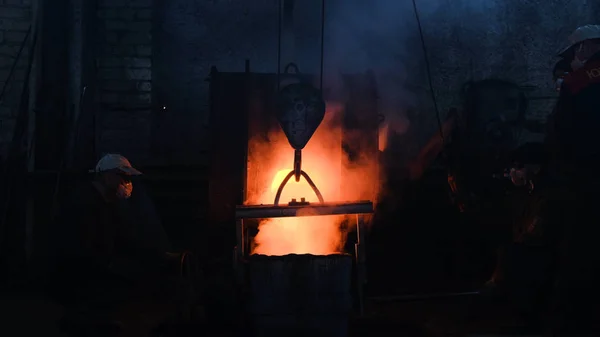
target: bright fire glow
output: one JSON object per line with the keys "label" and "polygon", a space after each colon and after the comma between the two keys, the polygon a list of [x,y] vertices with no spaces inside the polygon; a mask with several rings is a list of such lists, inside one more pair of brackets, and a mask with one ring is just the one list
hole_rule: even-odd
{"label": "bright fire glow", "polygon": [[388,146],[389,139],[390,135],[389,136],[390,131],[389,124],[385,123],[380,127],[379,132],[379,137],[378,142],[379,148],[378,146],[379,151],[384,151]]}
{"label": "bright fire glow", "polygon": [[[364,171],[350,172],[345,164],[341,146],[342,134],[339,121],[340,109],[329,104],[325,119],[302,152],[302,168],[311,178],[320,191],[326,202],[365,200],[365,190],[373,191],[378,185],[373,174],[365,176]],[[272,255],[303,254],[326,255],[340,252],[346,236],[339,228],[343,216],[312,216],[305,217],[266,219],[259,224],[259,232],[254,239],[252,253],[257,254]],[[248,183],[246,204],[273,204],[278,187],[287,174],[292,170],[293,164],[294,152],[281,129],[270,135],[268,140],[258,138],[250,140],[248,167]],[[318,199],[313,190],[303,178],[298,182],[293,178],[288,181],[281,196],[280,205],[286,205],[293,199],[300,201],[301,197],[311,203],[317,203]],[[342,171],[346,177],[351,175],[352,181],[341,181]],[[342,182],[344,187],[342,192]]]}

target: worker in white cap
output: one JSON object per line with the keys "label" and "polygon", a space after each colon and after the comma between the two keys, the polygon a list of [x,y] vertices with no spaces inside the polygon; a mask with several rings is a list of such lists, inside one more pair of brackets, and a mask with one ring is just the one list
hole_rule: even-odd
{"label": "worker in white cap", "polygon": [[546,219],[552,219],[555,224],[552,229],[557,239],[557,259],[554,301],[554,317],[551,321],[556,324],[554,332],[558,335],[576,334],[575,329],[592,328],[595,318],[591,316],[600,300],[600,292],[598,286],[600,282],[600,252],[597,248],[600,235],[600,214],[597,209],[599,203],[600,179],[600,147],[597,142],[600,128],[600,25],[588,25],[577,28],[569,38],[567,47],[560,54],[566,56],[572,54],[572,72],[565,76],[560,93],[547,142],[550,155],[550,161],[546,168],[548,182],[556,192],[548,199],[549,209],[560,210],[562,215],[546,215]]}
{"label": "worker in white cap", "polygon": [[[51,289],[55,298],[66,306],[66,320],[80,321],[83,314],[85,320],[97,318],[101,321],[95,324],[103,325],[116,323],[105,321],[107,316],[120,321],[120,325],[125,324],[119,316],[122,308],[137,304],[138,297],[149,300],[138,310],[146,315],[167,315],[173,308],[169,301],[172,292],[184,288],[169,285],[174,282],[180,282],[178,278],[161,273],[172,261],[171,255],[141,238],[140,230],[130,215],[132,200],[127,200],[132,194],[132,177],[142,175],[124,156],[116,154],[107,154],[100,159],[92,171],[95,175],[92,182],[87,181],[72,192],[71,198],[64,201],[60,216],[55,226],[57,254],[53,274],[51,278]],[[160,323],[158,317],[154,323]],[[162,289],[160,293],[155,289]]]}
{"label": "worker in white cap", "polygon": [[[95,174],[92,181],[86,181],[71,191],[69,196],[62,202],[60,215],[55,228],[57,245],[57,276],[60,280],[60,285],[65,289],[59,289],[64,296],[75,297],[74,291],[84,293],[89,289],[93,279],[104,278],[114,273],[115,266],[120,265],[122,260],[119,245],[133,241],[132,226],[123,215],[125,207],[121,201],[131,196],[132,189],[131,176],[140,174],[125,157],[117,154],[107,154],[100,159],[95,167],[91,172]],[[124,277],[129,277],[122,273],[124,268],[120,268],[117,273]],[[74,270],[73,265],[78,265]]]}
{"label": "worker in white cap", "polygon": [[142,173],[133,167],[127,158],[118,154],[107,154],[98,161],[94,171],[97,175],[94,185],[103,196],[108,199],[115,197],[122,199],[128,199],[131,195],[133,188],[131,177],[141,175]]}

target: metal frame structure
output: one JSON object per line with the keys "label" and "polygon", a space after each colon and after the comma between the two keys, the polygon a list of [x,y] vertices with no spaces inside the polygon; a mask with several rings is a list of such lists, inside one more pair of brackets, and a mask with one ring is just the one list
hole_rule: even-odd
{"label": "metal frame structure", "polygon": [[251,236],[244,220],[257,219],[289,217],[315,216],[332,215],[355,215],[356,241],[353,254],[355,260],[356,294],[358,301],[359,311],[362,316],[364,309],[364,287],[367,281],[366,272],[365,229],[365,215],[374,213],[373,201],[363,201],[344,203],[317,203],[313,204],[303,203],[297,203],[293,201],[287,205],[251,205],[237,206],[235,211],[236,223],[236,246],[234,249],[234,267],[241,282],[245,282],[244,263],[251,254],[250,247]]}

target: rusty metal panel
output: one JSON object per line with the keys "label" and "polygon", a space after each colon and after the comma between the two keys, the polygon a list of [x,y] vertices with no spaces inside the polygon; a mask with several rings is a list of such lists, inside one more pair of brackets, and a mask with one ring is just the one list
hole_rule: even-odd
{"label": "rusty metal panel", "polygon": [[212,225],[233,222],[235,205],[243,203],[243,197],[245,169],[245,161],[248,144],[247,129],[248,121],[247,108],[245,102],[245,73],[219,73],[214,67],[210,76],[210,109],[211,129],[210,146],[211,150],[210,161],[211,166],[209,176],[209,217]]}

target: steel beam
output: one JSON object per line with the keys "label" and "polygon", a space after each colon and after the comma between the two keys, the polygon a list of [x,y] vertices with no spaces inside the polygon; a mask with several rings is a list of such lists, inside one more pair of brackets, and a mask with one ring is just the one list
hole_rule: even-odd
{"label": "steel beam", "polygon": [[249,219],[270,218],[293,217],[335,215],[362,214],[370,214],[374,212],[373,202],[369,201],[357,201],[359,202],[341,203],[318,203],[306,205],[281,205],[277,206],[273,205],[245,205],[236,207],[235,215],[237,219]]}

